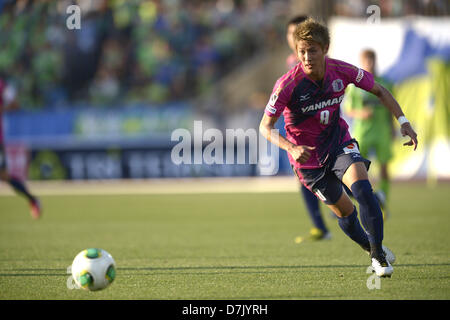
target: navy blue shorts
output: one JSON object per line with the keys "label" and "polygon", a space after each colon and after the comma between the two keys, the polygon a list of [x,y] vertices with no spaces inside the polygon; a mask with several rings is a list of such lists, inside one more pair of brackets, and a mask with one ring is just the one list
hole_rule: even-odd
{"label": "navy blue shorts", "polygon": [[337,152],[332,156],[324,167],[315,169],[294,169],[294,171],[301,182],[321,200],[326,204],[333,204],[337,202],[341,196],[343,191],[342,180],[344,174],[351,164],[358,162],[364,162],[368,171],[371,162],[360,155],[357,141],[353,139],[338,148]]}

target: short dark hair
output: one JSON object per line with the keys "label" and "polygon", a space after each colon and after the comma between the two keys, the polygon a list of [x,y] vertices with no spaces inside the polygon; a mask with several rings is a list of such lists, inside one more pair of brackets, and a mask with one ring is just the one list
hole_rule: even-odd
{"label": "short dark hair", "polygon": [[309,17],[306,15],[298,15],[293,17],[287,22],[286,27],[287,29],[289,26],[294,24],[297,25],[301,23],[307,19]]}

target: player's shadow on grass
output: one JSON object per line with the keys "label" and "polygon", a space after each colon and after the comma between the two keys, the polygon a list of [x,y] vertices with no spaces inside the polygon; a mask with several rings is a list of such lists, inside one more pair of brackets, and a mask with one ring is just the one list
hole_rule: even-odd
{"label": "player's shadow on grass", "polygon": [[[347,269],[350,268],[366,268],[368,264],[358,265],[338,265],[297,265],[285,266],[281,265],[259,266],[199,266],[177,267],[128,267],[118,268],[118,271],[176,271],[203,270],[230,270],[228,271],[237,270],[250,270],[254,269],[259,270],[282,269],[302,269],[343,268]],[[450,263],[435,263],[431,264],[400,264],[394,265],[397,267],[425,267],[446,266],[450,266]]]}
{"label": "player's shadow on grass", "polygon": [[66,273],[0,273],[0,277],[24,277],[43,276],[64,276],[69,275]]}
{"label": "player's shadow on grass", "polygon": [[205,270],[218,269],[231,270],[264,269],[294,269],[317,268],[340,268],[338,267],[347,268],[356,268],[365,267],[365,265],[300,265],[292,266],[274,265],[272,266],[200,266],[178,267],[128,267],[118,268],[118,270],[131,271],[164,271],[195,270]]}
{"label": "player's shadow on grass", "polygon": [[[239,270],[251,273],[258,272],[258,270],[272,270],[283,269],[287,270],[292,269],[320,269],[324,268],[328,269],[333,268],[366,268],[367,264],[361,265],[338,265],[294,265],[286,266],[280,265],[258,266],[202,266],[158,267],[118,267],[117,269],[119,273],[122,271],[168,271],[219,270],[230,271]],[[59,268],[16,268],[12,269],[0,270],[4,273],[0,273],[0,277],[19,276],[65,276],[69,274],[66,271]],[[394,267],[429,267],[450,266],[450,263],[432,263],[428,264],[395,264]]]}

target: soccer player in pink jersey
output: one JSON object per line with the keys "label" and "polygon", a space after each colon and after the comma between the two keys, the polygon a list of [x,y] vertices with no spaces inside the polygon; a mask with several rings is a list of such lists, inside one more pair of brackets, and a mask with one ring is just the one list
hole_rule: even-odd
{"label": "soccer player in pink jersey", "polygon": [[6,182],[19,194],[24,196],[29,201],[31,215],[35,220],[41,217],[41,208],[39,200],[29,192],[24,183],[18,178],[8,174],[6,154],[4,146],[3,127],[3,111],[13,109],[17,107],[17,103],[15,89],[9,85],[0,77],[0,179]]}
{"label": "soccer player in pink jersey", "polygon": [[[331,238],[331,234],[328,229],[322,215],[319,201],[315,194],[311,192],[308,188],[301,184],[300,191],[306,207],[309,216],[312,222],[313,226],[310,231],[308,236],[299,236],[295,238],[295,243],[300,243],[306,240],[318,241],[319,240],[326,240]],[[294,35],[297,25],[306,20],[308,16],[302,15],[298,15],[289,20],[286,27],[286,38],[288,45],[292,52],[286,59],[287,70],[296,66],[299,62],[296,52],[294,37]],[[281,116],[280,121],[282,123],[277,127],[284,126],[284,120]]]}
{"label": "soccer player in pink jersey", "polygon": [[[350,83],[377,96],[382,104],[389,110],[400,123],[402,135],[411,137],[404,145],[417,147],[417,135],[406,118],[400,106],[387,89],[375,82],[372,74],[345,62],[327,57],[330,39],[327,27],[310,18],[297,26],[294,36],[297,54],[301,63],[297,65],[280,78],[276,83],[260,124],[260,132],[267,139],[289,153],[288,157],[300,181],[313,192],[337,215],[339,225],[346,235],[357,243],[370,254],[372,267],[379,277],[391,276],[393,272],[392,264],[395,258],[391,251],[383,245],[383,219],[381,210],[368,179],[368,169],[371,162],[360,155],[357,141],[351,137],[347,124],[340,114],[340,105],[344,97],[345,88]],[[350,189],[359,205],[362,228],[357,217],[357,210],[348,196],[343,190],[342,182]],[[282,113],[285,119],[286,137],[281,136],[273,127]]]}

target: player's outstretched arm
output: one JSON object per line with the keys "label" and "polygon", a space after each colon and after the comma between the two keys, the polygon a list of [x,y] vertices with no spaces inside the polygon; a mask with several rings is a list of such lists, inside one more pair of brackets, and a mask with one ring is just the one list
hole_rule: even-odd
{"label": "player's outstretched arm", "polygon": [[315,149],[315,147],[303,146],[298,146],[290,142],[286,138],[279,134],[278,130],[273,130],[274,126],[278,119],[278,117],[270,117],[264,114],[259,127],[260,132],[267,140],[276,145],[280,148],[290,153],[293,158],[300,163],[304,163],[308,160],[311,155],[309,151]]}
{"label": "player's outstretched arm", "polygon": [[375,82],[373,88],[369,91],[376,95],[380,100],[383,105],[390,110],[390,111],[399,122],[401,129],[400,129],[402,136],[408,136],[412,139],[403,145],[414,146],[414,150],[416,150],[418,142],[416,133],[411,126],[409,122],[406,118],[400,106],[390,92],[379,83]]}

